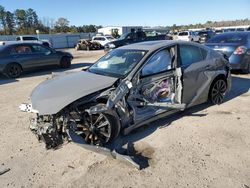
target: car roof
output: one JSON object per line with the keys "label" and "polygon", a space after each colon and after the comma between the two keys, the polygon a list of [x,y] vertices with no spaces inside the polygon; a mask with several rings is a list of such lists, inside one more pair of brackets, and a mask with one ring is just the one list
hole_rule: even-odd
{"label": "car roof", "polygon": [[234,34],[241,35],[250,35],[250,31],[245,31],[241,32],[235,31],[231,31],[233,32],[225,32],[218,35],[216,36],[221,36],[232,35],[236,35]]}
{"label": "car roof", "polygon": [[40,43],[39,42],[35,42],[34,40],[34,42],[26,41],[0,41],[0,46],[8,46],[20,44],[22,45],[23,44],[31,45],[35,44],[39,44],[40,46]]}
{"label": "car roof", "polygon": [[128,49],[143,50],[152,52],[161,48],[173,45],[180,44],[185,44],[192,45],[205,48],[206,49],[207,49],[206,47],[199,44],[193,42],[189,42],[176,40],[159,40],[155,41],[151,41],[136,43],[128,45],[123,46],[118,49]]}

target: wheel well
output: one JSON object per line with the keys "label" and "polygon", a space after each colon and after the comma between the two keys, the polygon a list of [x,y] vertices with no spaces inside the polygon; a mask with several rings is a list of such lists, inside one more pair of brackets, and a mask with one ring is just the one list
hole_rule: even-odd
{"label": "wheel well", "polygon": [[106,104],[108,100],[107,98],[98,98],[95,100],[99,103],[101,103]]}
{"label": "wheel well", "polygon": [[227,85],[227,81],[225,80],[227,80],[225,75],[221,74],[220,74],[216,76],[210,85],[209,92],[208,98],[209,96],[210,98],[210,95],[211,89],[213,85],[215,82],[216,81],[220,79],[223,79],[226,83]]}
{"label": "wheel well", "polygon": [[218,74],[220,75],[216,76],[214,80],[213,81],[213,82],[219,79],[224,79],[226,82],[226,76],[222,74]]}
{"label": "wheel well", "polygon": [[6,66],[6,67],[12,64],[17,64],[19,67],[20,65],[20,67],[23,72],[23,68],[20,63],[14,62],[10,62],[12,63],[8,63]]}

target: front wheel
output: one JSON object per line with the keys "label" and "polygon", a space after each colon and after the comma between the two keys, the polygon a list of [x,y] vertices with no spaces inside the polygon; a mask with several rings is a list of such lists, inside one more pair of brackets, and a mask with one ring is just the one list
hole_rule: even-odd
{"label": "front wheel", "polygon": [[222,103],[224,99],[227,88],[227,84],[225,80],[226,79],[218,78],[220,79],[216,79],[211,85],[210,91],[209,94],[209,102],[215,105],[216,104],[218,105]]}
{"label": "front wheel", "polygon": [[247,74],[249,74],[250,72],[250,64],[249,62],[247,68],[242,70],[242,73]]}
{"label": "front wheel", "polygon": [[61,69],[62,68],[69,68],[71,65],[71,59],[67,57],[63,57],[60,62]]}
{"label": "front wheel", "polygon": [[93,145],[103,146],[109,143],[116,137],[117,133],[117,126],[115,117],[109,114],[104,113],[92,114],[85,112],[83,115],[83,119],[85,120],[80,126],[78,123],[78,134],[80,131],[80,133],[84,138],[86,143]]}

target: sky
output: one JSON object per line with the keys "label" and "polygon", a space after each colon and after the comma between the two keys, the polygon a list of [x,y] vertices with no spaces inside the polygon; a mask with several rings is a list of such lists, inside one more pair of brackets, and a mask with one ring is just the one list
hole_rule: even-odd
{"label": "sky", "polygon": [[178,25],[187,24],[204,23],[209,20],[214,21],[230,20],[250,18],[250,0],[69,0],[0,0],[0,5],[4,6],[6,10],[13,11],[16,9],[26,9],[31,8],[35,10],[40,18],[51,18],[56,20],[60,17],[66,18],[70,21],[70,25],[74,25],[78,26],[92,24],[96,25],[109,26],[170,26],[174,24]]}

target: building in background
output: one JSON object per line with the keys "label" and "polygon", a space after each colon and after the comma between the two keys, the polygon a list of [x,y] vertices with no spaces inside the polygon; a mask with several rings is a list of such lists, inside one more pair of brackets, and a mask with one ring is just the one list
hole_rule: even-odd
{"label": "building in background", "polygon": [[142,31],[142,26],[107,26],[109,27],[105,27],[98,29],[98,33],[104,35],[110,35],[115,36],[119,35],[120,36],[126,33],[141,31]]}

